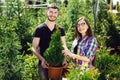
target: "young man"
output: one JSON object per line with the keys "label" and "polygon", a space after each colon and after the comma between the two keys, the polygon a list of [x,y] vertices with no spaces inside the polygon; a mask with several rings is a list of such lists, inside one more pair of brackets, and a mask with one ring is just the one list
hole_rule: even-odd
{"label": "young man", "polygon": [[[47,18],[45,22],[37,26],[37,27],[33,35],[32,52],[33,50],[34,55],[36,55],[38,57],[39,61],[38,66],[38,70],[40,78],[40,80],[50,80],[48,79],[47,68],[47,63],[43,56],[43,55],[45,51],[49,46],[50,40],[51,40],[51,36],[55,31],[57,26],[56,25],[55,20],[57,19],[58,15],[58,7],[54,4],[50,4],[47,9],[46,12],[46,14]],[[61,32],[61,39],[63,44],[63,48],[66,49],[67,49],[65,39],[65,33],[62,27],[59,27],[59,28]],[[65,59],[63,63],[64,67],[66,67],[68,65]]]}

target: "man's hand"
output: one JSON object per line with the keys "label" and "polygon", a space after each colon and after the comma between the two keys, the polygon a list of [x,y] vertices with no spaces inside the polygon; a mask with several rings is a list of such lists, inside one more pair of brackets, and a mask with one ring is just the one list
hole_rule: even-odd
{"label": "man's hand", "polygon": [[71,52],[68,50],[62,50],[62,53],[67,56],[70,56]]}
{"label": "man's hand", "polygon": [[45,59],[42,59],[41,67],[42,66],[44,68],[48,68],[47,61],[46,63]]}
{"label": "man's hand", "polygon": [[66,60],[67,59],[65,59],[62,64],[63,66],[63,68],[67,68],[68,64]]}

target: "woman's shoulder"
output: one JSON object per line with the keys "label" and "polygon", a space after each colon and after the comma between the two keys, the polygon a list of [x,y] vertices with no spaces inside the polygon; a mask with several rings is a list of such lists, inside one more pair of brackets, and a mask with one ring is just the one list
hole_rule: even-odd
{"label": "woman's shoulder", "polygon": [[76,44],[78,40],[76,37],[73,41],[73,44]]}
{"label": "woman's shoulder", "polygon": [[97,41],[96,37],[92,36],[90,37],[88,37],[87,40],[89,41],[93,41],[97,42]]}
{"label": "woman's shoulder", "polygon": [[92,36],[87,38],[89,39],[87,40],[96,40],[96,37]]}

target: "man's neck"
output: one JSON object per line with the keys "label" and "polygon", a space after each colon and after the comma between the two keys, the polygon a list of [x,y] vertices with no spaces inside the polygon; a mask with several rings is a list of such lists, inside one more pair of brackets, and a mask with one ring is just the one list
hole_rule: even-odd
{"label": "man's neck", "polygon": [[56,23],[54,22],[56,21],[52,22],[48,20],[45,21],[45,22],[49,29],[52,30],[54,29]]}
{"label": "man's neck", "polygon": [[45,21],[45,22],[48,26],[49,27],[54,27],[56,23],[55,22],[55,21],[52,22],[48,20]]}

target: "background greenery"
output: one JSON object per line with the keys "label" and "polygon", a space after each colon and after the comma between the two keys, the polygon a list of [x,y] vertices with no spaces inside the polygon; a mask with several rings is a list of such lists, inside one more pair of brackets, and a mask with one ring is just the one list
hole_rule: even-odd
{"label": "background greenery", "polygon": [[[116,13],[112,13],[110,10],[110,6],[104,2],[106,0],[99,0],[99,6],[96,18],[95,19],[94,6],[92,6],[96,3],[95,0],[65,0],[62,2],[55,0],[48,0],[51,2],[56,2],[56,4],[59,4],[60,9],[60,13],[56,23],[58,23],[62,26],[63,26],[66,32],[66,39],[68,48],[71,49],[71,45],[74,38],[74,30],[76,19],[82,16],[84,16],[88,18],[91,24],[92,28],[99,43],[99,49],[96,55],[96,57],[94,61],[94,68],[91,70],[87,72],[82,76],[79,76],[79,74],[78,70],[80,71],[80,69],[75,69],[74,70],[73,65],[70,60],[69,63],[70,63],[69,68],[70,66],[69,71],[66,75],[70,80],[78,80],[76,79],[83,80],[119,80],[120,78],[120,55],[119,57],[120,51],[120,12]],[[41,8],[28,8],[24,3],[19,0],[6,0],[6,3],[2,4],[0,4],[0,6],[6,6],[4,7],[0,7],[0,80],[38,80],[39,78],[37,72],[37,62],[38,62],[37,58],[33,55],[31,51],[32,35],[37,25],[45,21],[46,16],[45,15],[45,7]],[[120,11],[120,5],[119,7],[118,5],[114,7],[119,11]],[[107,0],[108,2],[111,0]]]}

